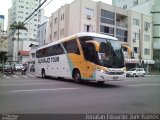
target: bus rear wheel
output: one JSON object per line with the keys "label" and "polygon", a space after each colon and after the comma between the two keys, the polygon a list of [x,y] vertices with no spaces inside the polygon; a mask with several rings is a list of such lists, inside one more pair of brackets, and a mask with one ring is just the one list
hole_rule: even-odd
{"label": "bus rear wheel", "polygon": [[42,78],[46,78],[45,71],[43,68],[41,74]]}
{"label": "bus rear wheel", "polygon": [[73,74],[73,78],[76,83],[82,83],[80,72],[77,70],[75,70]]}

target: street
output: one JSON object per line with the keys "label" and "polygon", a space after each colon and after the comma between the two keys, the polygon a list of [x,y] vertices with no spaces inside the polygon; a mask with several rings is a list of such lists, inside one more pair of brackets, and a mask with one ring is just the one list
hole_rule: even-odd
{"label": "street", "polygon": [[86,82],[82,84],[77,84],[70,80],[62,80],[53,78],[45,79],[40,78],[42,77],[37,77],[33,74],[26,73],[28,74],[24,76],[20,75],[14,75],[3,78],[0,78],[0,113],[20,113],[47,114],[54,114],[58,113],[63,114],[70,114],[72,113],[77,114],[102,113],[159,113],[160,109],[160,77],[156,76],[138,77],[127,77],[127,79],[123,81],[112,82],[106,83],[103,85],[99,85],[93,82]]}

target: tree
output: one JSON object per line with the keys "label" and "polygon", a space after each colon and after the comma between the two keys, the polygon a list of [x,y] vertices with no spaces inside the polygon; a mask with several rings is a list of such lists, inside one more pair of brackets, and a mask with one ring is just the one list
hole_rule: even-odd
{"label": "tree", "polygon": [[18,34],[17,45],[18,43],[17,48],[17,53],[18,55],[19,47],[19,31],[22,30],[26,30],[27,32],[27,28],[26,28],[24,23],[22,22],[17,22],[19,23],[15,22],[14,23],[10,25],[10,30],[18,30],[18,32],[17,36]]}

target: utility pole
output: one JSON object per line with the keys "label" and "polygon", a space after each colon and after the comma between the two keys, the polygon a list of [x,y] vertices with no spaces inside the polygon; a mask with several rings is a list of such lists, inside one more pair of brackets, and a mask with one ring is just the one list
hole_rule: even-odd
{"label": "utility pole", "polygon": [[141,30],[139,28],[139,64],[141,68],[142,66],[142,62],[141,49],[142,45],[141,47]]}

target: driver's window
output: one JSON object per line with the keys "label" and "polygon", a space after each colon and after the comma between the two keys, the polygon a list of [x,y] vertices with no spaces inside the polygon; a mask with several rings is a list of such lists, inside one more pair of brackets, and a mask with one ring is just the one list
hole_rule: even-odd
{"label": "driver's window", "polygon": [[111,52],[109,44],[102,42],[101,42],[100,46],[99,55],[99,59],[102,59],[109,60],[109,59],[111,56]]}

